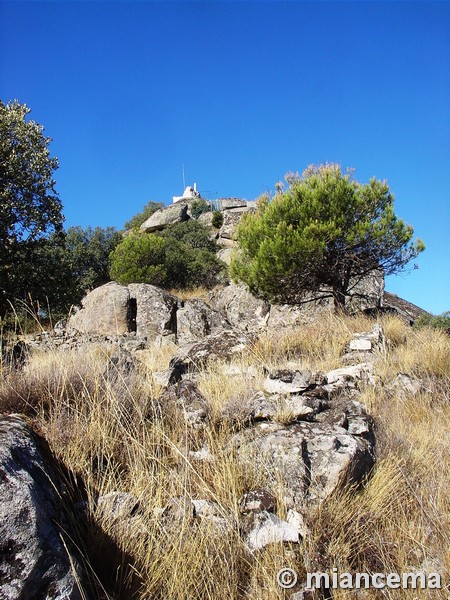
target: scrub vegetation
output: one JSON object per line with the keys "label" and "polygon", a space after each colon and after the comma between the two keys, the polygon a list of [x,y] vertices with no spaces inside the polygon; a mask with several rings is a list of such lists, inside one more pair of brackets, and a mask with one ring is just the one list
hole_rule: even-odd
{"label": "scrub vegetation", "polygon": [[[35,352],[19,372],[3,362],[0,389],[0,411],[23,413],[46,438],[53,453],[73,474],[73,495],[83,492],[90,526],[79,534],[86,563],[104,588],[99,597],[173,600],[212,599],[289,598],[289,594],[278,587],[275,574],[285,565],[295,569],[301,579],[308,570],[329,572],[336,566],[343,572],[408,572],[415,570],[438,571],[447,582],[450,568],[449,432],[450,428],[450,339],[446,333],[429,327],[414,331],[395,317],[384,317],[381,322],[389,342],[387,350],[376,355],[376,383],[362,388],[362,399],[377,422],[377,465],[363,490],[346,489],[327,500],[321,508],[307,512],[308,535],[301,544],[272,544],[252,555],[239,536],[238,502],[244,492],[264,484],[264,474],[238,465],[226,447],[230,430],[216,417],[225,406],[239,406],[264,376],[264,369],[282,367],[288,362],[294,367],[328,370],[338,366],[341,353],[354,332],[370,330],[374,322],[367,317],[342,317],[330,314],[329,319],[275,336],[264,336],[234,363],[249,375],[232,378],[219,362],[198,375],[198,386],[208,402],[209,424],[204,431],[193,431],[158,403],[162,391],[152,374],[166,367],[176,347],[154,348],[140,352],[138,369],[126,375],[109,363],[110,353],[94,345],[82,351]],[[155,515],[171,498],[184,496],[212,500],[235,518],[236,527],[225,535],[203,522],[194,528],[186,515],[164,529]],[[132,526],[109,519],[96,507],[96,496],[119,490],[137,496],[140,511]],[[390,384],[400,371],[424,382],[419,393],[395,390]],[[188,452],[206,445],[214,458],[213,462],[194,460]],[[384,598],[410,600],[413,590],[383,590]],[[448,591],[431,590],[419,597],[447,600]],[[334,598],[351,600],[355,594],[349,590],[334,590]],[[113,546],[115,571],[104,567]],[[364,599],[380,598],[377,590],[364,590]]]}

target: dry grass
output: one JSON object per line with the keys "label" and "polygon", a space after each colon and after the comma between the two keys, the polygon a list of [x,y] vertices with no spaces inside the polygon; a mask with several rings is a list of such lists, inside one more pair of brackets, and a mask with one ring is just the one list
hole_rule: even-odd
{"label": "dry grass", "polygon": [[202,287],[198,287],[193,289],[171,289],[169,292],[184,301],[194,299],[200,299],[208,302],[211,294],[211,290]]}
{"label": "dry grass", "polygon": [[[238,500],[245,491],[265,484],[262,474],[238,464],[228,446],[229,429],[218,426],[223,409],[236,413],[261,385],[267,368],[295,365],[304,368],[326,370],[339,366],[340,356],[353,332],[370,330],[374,322],[366,317],[329,319],[279,336],[262,338],[251,351],[232,365],[216,364],[198,376],[199,387],[208,402],[212,426],[192,432],[182,419],[167,419],[157,403],[161,392],[151,374],[166,368],[174,348],[160,348],[139,353],[139,366],[128,374],[107,369],[108,354],[96,347],[80,352],[35,354],[21,372],[6,375],[0,385],[0,411],[20,411],[30,415],[58,458],[82,479],[86,486],[91,526],[86,534],[86,554],[106,590],[103,597],[176,600],[282,599],[291,597],[276,585],[276,572],[288,565],[303,575],[308,571],[329,571],[336,566],[342,571],[408,572],[414,569],[440,572],[448,581],[450,525],[449,476],[450,469],[449,338],[434,330],[412,331],[390,316],[382,321],[391,343],[389,352],[377,356],[378,385],[364,389],[362,398],[377,421],[378,461],[372,477],[362,491],[347,490],[329,499],[320,509],[306,515],[311,534],[302,545],[272,545],[252,556],[238,534]],[[227,534],[209,522],[196,519],[194,524],[186,514],[171,524],[158,518],[155,513],[173,497],[202,498],[214,501],[234,525]],[[127,528],[101,514],[96,507],[96,496],[119,490],[133,494],[139,501],[139,514]],[[415,395],[390,390],[389,384],[399,371],[422,377],[427,389]],[[112,542],[122,560],[133,568],[104,569],[106,552]],[[408,600],[413,598],[411,590],[384,590],[382,598]],[[213,461],[195,461],[188,452],[206,446],[214,457]],[[448,600],[448,592],[432,590],[433,596],[418,592],[417,597]],[[354,598],[354,592],[335,591],[335,599]],[[365,590],[363,599],[381,598],[377,590]]]}
{"label": "dry grass", "polygon": [[373,326],[373,322],[370,318],[363,316],[349,318],[339,317],[330,313],[325,313],[322,320],[293,329],[280,332],[270,332],[260,337],[250,355],[249,360],[270,369],[279,368],[285,366],[287,362],[293,367],[327,371],[339,367],[341,356],[353,333],[365,331],[369,331]]}

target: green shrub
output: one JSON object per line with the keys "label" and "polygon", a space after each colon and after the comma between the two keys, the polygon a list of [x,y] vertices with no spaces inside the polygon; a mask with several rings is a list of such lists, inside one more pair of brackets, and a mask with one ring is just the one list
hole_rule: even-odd
{"label": "green shrub", "polygon": [[443,330],[450,335],[450,311],[446,311],[440,315],[434,316],[435,315],[425,314],[421,315],[414,323],[414,329],[418,330],[426,327]]}
{"label": "green shrub", "polygon": [[192,219],[190,220],[170,225],[162,231],[155,234],[169,240],[174,240],[186,244],[193,249],[203,249],[215,254],[219,250],[217,243],[211,237],[209,229],[201,223]]}
{"label": "green shrub", "polygon": [[214,228],[219,229],[223,224],[224,219],[223,214],[219,211],[217,210],[213,212],[212,219],[212,224]]}
{"label": "green shrub", "polygon": [[110,272],[113,279],[124,285],[136,282],[143,282],[164,287],[167,283],[168,275],[165,267],[166,255],[169,246],[168,242],[160,237],[148,234],[132,233],[121,242],[110,255],[111,263],[111,267]]}
{"label": "green shrub", "polygon": [[194,221],[173,225],[162,232],[154,233],[144,233],[134,232],[125,238],[111,254],[111,277],[115,280],[124,285],[131,283],[147,283],[167,289],[174,288],[184,289],[198,286],[211,287],[216,284],[226,268],[223,262],[218,259],[215,254],[217,247],[214,241],[210,240],[207,228]]}

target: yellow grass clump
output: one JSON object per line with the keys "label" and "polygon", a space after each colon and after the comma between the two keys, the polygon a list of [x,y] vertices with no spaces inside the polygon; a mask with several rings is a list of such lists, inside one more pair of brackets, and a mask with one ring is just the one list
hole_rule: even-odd
{"label": "yellow grass clump", "polygon": [[[159,401],[162,391],[151,374],[166,369],[175,347],[156,348],[139,352],[137,368],[128,375],[108,364],[111,352],[96,346],[77,351],[35,353],[20,372],[5,372],[0,382],[0,412],[22,412],[46,438],[53,453],[83,485],[89,521],[88,531],[82,530],[84,559],[104,590],[97,597],[108,598],[183,600],[286,599],[299,588],[285,591],[277,584],[276,575],[283,566],[295,569],[301,582],[308,571],[381,572],[438,571],[447,584],[450,567],[450,436],[450,339],[436,330],[413,331],[391,316],[381,321],[390,343],[375,356],[376,385],[363,388],[361,399],[376,420],[377,462],[370,479],[362,489],[345,489],[305,516],[310,533],[300,545],[273,544],[259,552],[251,554],[240,535],[239,499],[247,491],[266,484],[263,474],[237,462],[229,443],[230,429],[220,423],[224,409],[236,414],[261,386],[267,369],[291,366],[325,371],[340,366],[340,358],[353,332],[369,331],[375,322],[367,317],[328,317],[323,321],[275,335],[263,335],[250,351],[230,364],[217,363],[197,375],[198,386],[207,401],[210,420],[206,429],[192,430],[181,417],[175,419]],[[160,511],[172,498],[205,499],[214,503],[232,525],[221,529],[220,520],[193,520],[185,509],[177,519],[165,522]],[[139,502],[138,514],[128,525],[104,515],[97,504],[97,498],[113,492],[132,493]],[[344,589],[333,591],[335,600],[355,598],[405,600],[416,598],[448,600],[448,591],[376,590],[363,590],[363,596]],[[399,372],[421,379],[424,385],[416,395],[391,385]],[[196,460],[190,452],[207,448],[213,460]],[[289,420],[289,415],[279,414],[280,421]],[[114,557],[105,562],[114,546]],[[285,516],[280,501],[279,514]]]}

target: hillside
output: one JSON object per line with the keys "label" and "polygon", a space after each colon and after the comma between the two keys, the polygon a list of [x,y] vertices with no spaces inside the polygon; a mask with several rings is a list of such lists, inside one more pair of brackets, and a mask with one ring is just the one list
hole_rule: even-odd
{"label": "hillside", "polygon": [[[168,334],[140,346],[138,333],[124,334],[128,351],[118,337],[82,334],[73,345],[36,344],[26,362],[11,368],[3,362],[0,401],[2,414],[20,413],[20,422],[1,417],[2,448],[10,447],[7,483],[16,487],[10,509],[1,503],[3,539],[11,540],[2,552],[2,597],[15,599],[32,576],[25,564],[43,566],[38,553],[27,548],[24,566],[17,570],[14,548],[24,540],[13,512],[28,503],[31,524],[43,520],[42,507],[36,511],[34,494],[26,500],[27,479],[14,480],[17,447],[30,449],[28,425],[36,432],[44,456],[31,459],[49,469],[57,496],[45,504],[72,559],[40,576],[49,598],[77,598],[81,588],[88,598],[184,599],[223,598],[354,598],[353,590],[302,592],[307,572],[382,573],[421,573],[429,584],[439,574],[444,587],[449,575],[449,411],[450,341],[444,333],[426,329],[416,332],[395,316],[335,316],[328,310],[311,322],[277,329],[245,331],[208,313],[217,330],[175,344]],[[194,333],[202,301],[188,297],[177,311],[177,324],[190,323],[185,335]],[[295,570],[298,582],[288,590],[279,586],[276,575],[283,567]],[[383,598],[412,598],[410,589],[383,589]],[[448,590],[430,589],[423,597],[447,599]],[[23,457],[20,468],[36,483],[36,477]],[[380,590],[363,589],[363,598],[379,598]],[[61,596],[64,585],[71,593]],[[52,555],[62,558],[52,545]]]}

